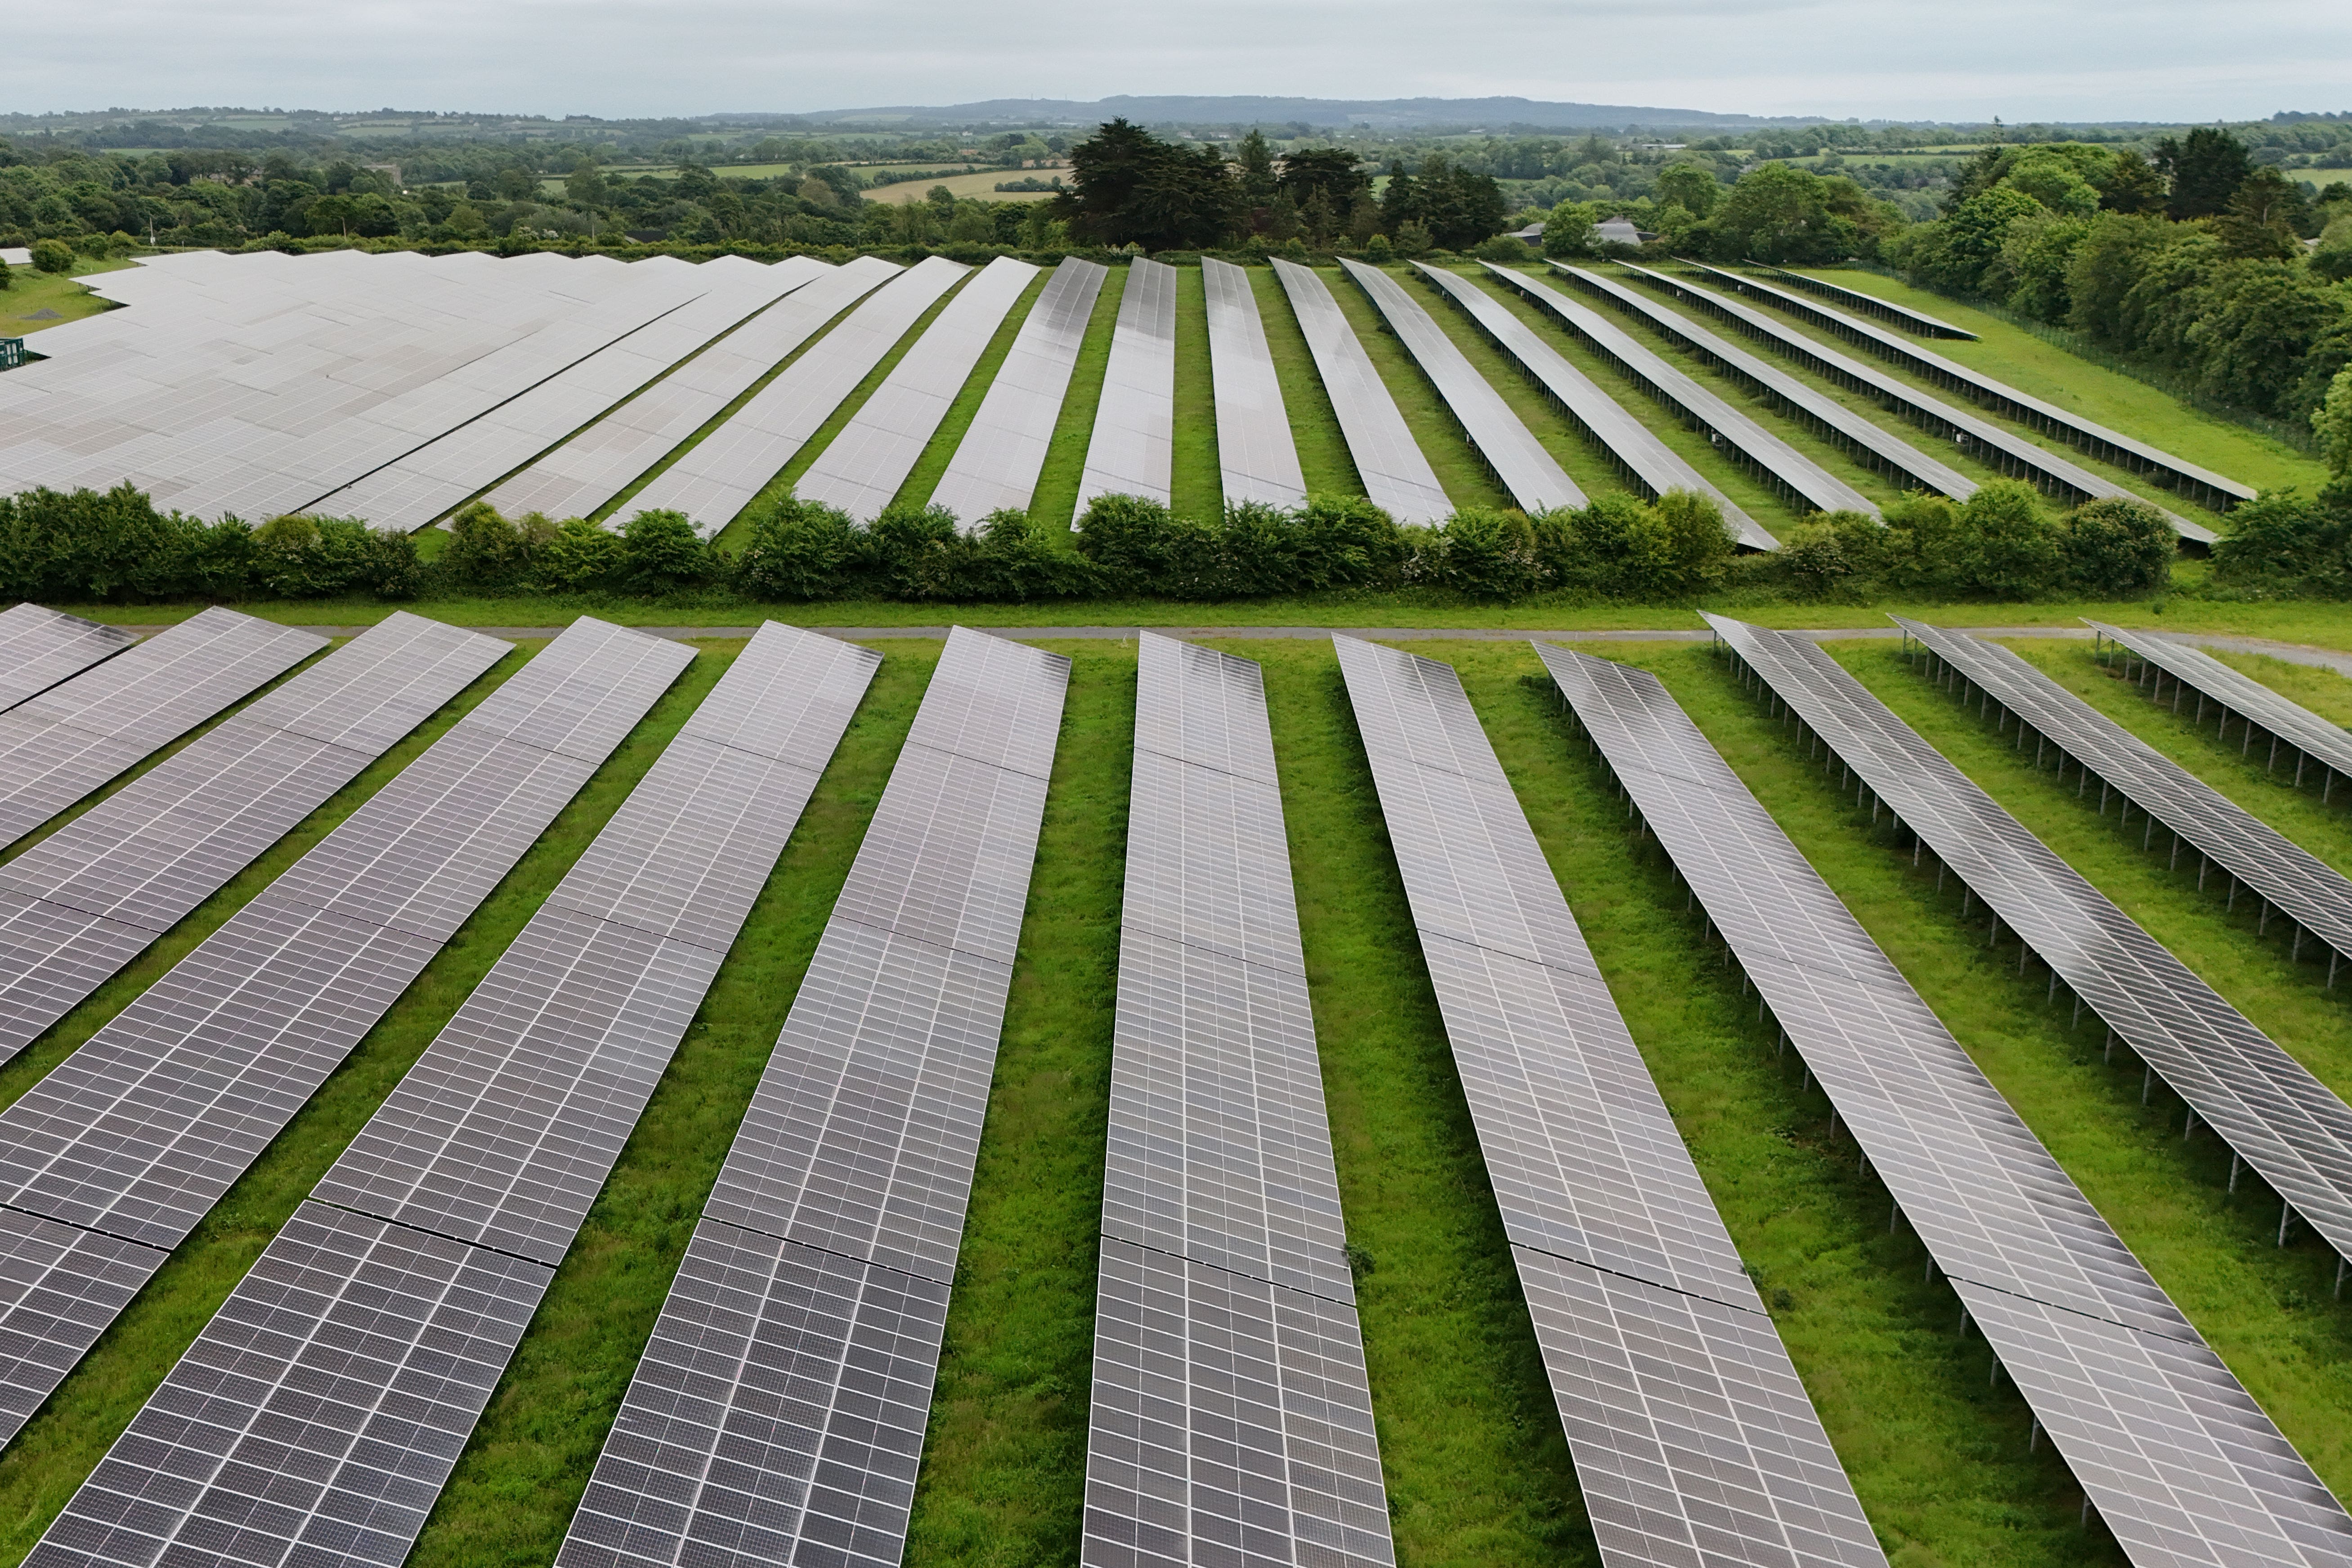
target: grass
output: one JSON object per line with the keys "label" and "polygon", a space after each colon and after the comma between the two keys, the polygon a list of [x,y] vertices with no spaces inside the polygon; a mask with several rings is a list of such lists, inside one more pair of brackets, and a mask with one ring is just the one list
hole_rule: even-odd
{"label": "grass", "polygon": [[[77,257],[72,276],[43,273],[29,267],[6,267],[8,287],[0,292],[0,336],[28,337],[41,331],[115,308],[76,279],[132,266],[125,259],[98,260]],[[56,311],[56,319],[33,319],[42,310]]]}
{"label": "grass", "polygon": [[1223,496],[1206,321],[1204,279],[1199,268],[1176,268],[1175,324],[1171,505],[1179,515],[1213,519],[1222,515]]}
{"label": "grass", "polygon": [[973,173],[951,174],[937,180],[901,181],[860,192],[861,200],[890,205],[908,205],[927,199],[929,192],[936,185],[945,185],[958,199],[976,199],[992,202],[1026,202],[1050,199],[1054,192],[996,191],[997,184],[1030,178],[1052,180],[1055,171],[991,169]]}
{"label": "grass", "polygon": [[1255,293],[1307,493],[1362,496],[1366,491],[1298,321],[1280,282],[1270,268],[1250,268],[1247,275]]}
{"label": "grass", "polygon": [[1125,268],[1113,268],[1103,282],[1087,328],[1032,501],[1031,518],[1047,530],[1066,530],[1073,520],[1084,472],[1087,451],[1103,385],[1120,301],[1129,273]]}
{"label": "grass", "polygon": [[1029,313],[1043,292],[1052,274],[1051,268],[1040,268],[1008,310],[898,491],[893,501],[927,502],[953,457]]}

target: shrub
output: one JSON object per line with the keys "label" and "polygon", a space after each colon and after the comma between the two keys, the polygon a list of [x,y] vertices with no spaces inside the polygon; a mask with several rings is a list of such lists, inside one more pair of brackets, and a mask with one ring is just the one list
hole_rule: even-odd
{"label": "shrub", "polygon": [[1498,235],[1483,241],[1474,248],[1473,254],[1479,259],[1499,263],[1525,263],[1535,254],[1525,242],[1515,237],[1507,235]]}
{"label": "shrub", "polygon": [[622,538],[602,526],[579,517],[565,520],[537,553],[534,564],[536,579],[547,588],[572,593],[586,593],[610,586],[617,576],[623,547]]}
{"label": "shrub", "polygon": [[2171,563],[2177,549],[2177,535],[2158,508],[2139,500],[2117,498],[2095,500],[2075,508],[2067,518],[2062,537],[2066,587],[2085,596],[2116,598],[2161,590],[2169,583]]}
{"label": "shrub", "polygon": [[854,521],[840,509],[801,500],[788,492],[777,503],[749,520],[746,542],[734,560],[733,574],[738,591],[755,598],[803,601],[841,595],[858,563],[865,543]]}
{"label": "shrub", "polygon": [[885,591],[893,598],[915,602],[951,599],[961,596],[972,548],[961,532],[954,514],[943,506],[898,503],[885,509],[866,534],[866,553]]}
{"label": "shrub", "polygon": [[1017,509],[1002,509],[982,519],[976,536],[976,547],[968,563],[967,595],[976,599],[1021,602],[1043,598],[1074,596],[1087,593],[1095,586],[1096,575],[1085,558],[1054,543],[1047,530]]}
{"label": "shrub", "polygon": [[671,509],[654,509],[637,512],[624,527],[616,574],[618,585],[626,592],[650,595],[666,594],[701,584],[710,573],[710,551],[685,513]]}
{"label": "shrub", "polygon": [[0,514],[0,594],[9,597],[75,600],[168,596],[180,590],[183,565],[194,535],[205,526],[175,514],[158,514],[144,493],[125,483],[103,492],[81,489],[67,493],[38,487],[10,499]]}
{"label": "shrub", "polygon": [[320,598],[364,592],[386,599],[412,598],[421,586],[423,573],[413,538],[404,533],[382,533],[357,518],[315,518],[306,514],[289,514],[265,522],[252,536],[251,584],[260,593],[281,598]]}
{"label": "shrub", "polygon": [[2229,513],[2229,531],[2214,547],[2215,575],[2224,584],[2274,594],[2301,594],[2331,598],[2352,597],[2352,484],[2337,479],[2313,500],[2303,499],[2292,489],[2263,492],[2254,502],[2242,503]]}
{"label": "shrub", "polygon": [[1849,589],[1864,587],[1884,572],[1887,552],[1887,530],[1878,520],[1860,511],[1842,510],[1817,514],[1781,536],[1781,547],[1769,560],[1768,572],[1799,596],[1811,599],[1834,598]]}
{"label": "shrub", "polygon": [[1383,265],[1392,260],[1394,250],[1386,234],[1376,233],[1367,241],[1363,253],[1365,260],[1374,265]]}
{"label": "shrub", "polygon": [[458,510],[449,521],[450,540],[438,559],[439,569],[448,583],[472,590],[496,592],[513,587],[523,580],[530,565],[529,552],[520,531],[486,502],[478,500]]}
{"label": "shrub", "polygon": [[61,275],[70,271],[75,264],[75,253],[70,246],[58,238],[44,238],[31,246],[32,261],[37,270],[46,274]]}
{"label": "shrub", "polygon": [[1983,484],[1960,510],[1955,566],[1962,593],[2000,601],[2027,599],[2047,591],[2057,582],[2061,553],[2059,534],[2036,489],[2021,481],[2003,479]]}
{"label": "shrub", "polygon": [[1549,575],[1538,554],[1536,531],[1527,514],[1517,510],[1468,508],[1456,511],[1441,528],[1426,537],[1422,579],[1484,601],[1506,601],[1523,597],[1541,588]]}

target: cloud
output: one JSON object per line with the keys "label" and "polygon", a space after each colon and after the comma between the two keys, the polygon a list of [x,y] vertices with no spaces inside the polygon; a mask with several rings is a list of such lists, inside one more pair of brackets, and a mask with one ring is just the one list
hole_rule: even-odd
{"label": "cloud", "polygon": [[1094,0],[1042,0],[1016,14],[933,0],[818,5],[810,0],[364,0],[331,6],[268,0],[194,6],[151,0],[83,0],[12,15],[12,80],[55,109],[226,103],[352,110],[375,106],[633,116],[760,110],[781,111],[1015,97],[1258,93],[1358,98],[1501,95],[1758,113],[1978,120],[2252,118],[2284,108],[2352,108],[2352,7],[2318,7],[2302,0],[2156,0],[2130,10],[2008,0],[1962,8],[1939,0],[1655,0],[1636,9],[1611,0],[1299,0],[1276,8],[1250,0],[1109,8]]}

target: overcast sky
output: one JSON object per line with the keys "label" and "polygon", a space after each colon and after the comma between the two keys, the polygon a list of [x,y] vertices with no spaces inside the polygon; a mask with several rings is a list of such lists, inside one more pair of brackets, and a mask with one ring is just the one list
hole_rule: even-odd
{"label": "overcast sky", "polygon": [[2336,0],[1192,0],[1150,5],[1056,0],[1015,6],[925,0],[81,0],[11,8],[4,108],[22,111],[213,104],[341,110],[390,107],[628,116],[953,103],[990,98],[1250,93],[1356,98],[1499,95],[1737,112],[1952,120],[2246,119],[2284,109],[2352,110],[2352,5]]}

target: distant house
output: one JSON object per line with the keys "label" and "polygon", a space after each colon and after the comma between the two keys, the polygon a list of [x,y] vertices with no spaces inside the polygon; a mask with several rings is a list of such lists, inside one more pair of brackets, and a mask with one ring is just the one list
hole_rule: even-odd
{"label": "distant house", "polygon": [[1513,237],[1532,244],[1539,241],[1545,230],[1545,224],[1538,220],[1519,230],[1508,232],[1507,237]]}
{"label": "distant house", "polygon": [[1659,237],[1656,234],[1640,230],[1627,218],[1618,216],[1601,220],[1593,226],[1597,242],[1606,245],[1637,246]]}

